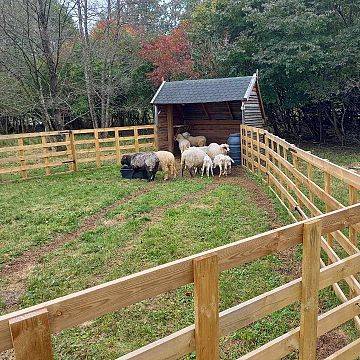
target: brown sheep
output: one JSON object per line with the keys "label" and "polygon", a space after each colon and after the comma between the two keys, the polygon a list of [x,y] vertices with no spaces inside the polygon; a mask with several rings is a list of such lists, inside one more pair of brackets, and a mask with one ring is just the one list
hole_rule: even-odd
{"label": "brown sheep", "polygon": [[169,178],[170,177],[175,178],[176,176],[176,172],[175,159],[174,155],[170,152],[166,151],[157,151],[155,153],[159,159],[160,165],[161,168],[164,173],[164,180],[168,180]]}
{"label": "brown sheep", "polygon": [[205,146],[207,141],[205,136],[191,136],[190,133],[186,132],[185,132],[181,135],[190,142],[191,146],[200,147]]}

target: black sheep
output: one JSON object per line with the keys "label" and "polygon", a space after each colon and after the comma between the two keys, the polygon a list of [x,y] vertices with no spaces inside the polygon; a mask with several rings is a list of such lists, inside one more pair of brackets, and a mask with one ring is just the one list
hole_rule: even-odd
{"label": "black sheep", "polygon": [[159,166],[159,159],[154,152],[143,152],[141,153],[127,154],[122,156],[121,163],[122,165],[126,165],[130,167],[135,171],[139,171],[144,170],[146,171],[148,181],[153,181],[158,170]]}

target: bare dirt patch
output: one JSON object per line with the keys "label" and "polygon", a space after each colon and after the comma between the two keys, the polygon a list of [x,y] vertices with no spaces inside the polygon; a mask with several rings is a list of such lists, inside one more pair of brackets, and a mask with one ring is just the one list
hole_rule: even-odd
{"label": "bare dirt patch", "polygon": [[318,339],[317,348],[317,358],[320,360],[325,359],[332,354],[338,350],[342,348],[348,344],[348,336],[340,329],[335,329],[325,334]]}
{"label": "bare dirt patch", "polygon": [[264,209],[268,215],[272,228],[276,228],[282,226],[277,220],[277,214],[274,208],[273,204],[271,200],[257,184],[247,176],[246,171],[242,168],[238,166],[238,167],[233,168],[231,176],[218,178],[219,182],[234,184],[244,188],[248,191],[251,198],[254,203],[260,208]]}

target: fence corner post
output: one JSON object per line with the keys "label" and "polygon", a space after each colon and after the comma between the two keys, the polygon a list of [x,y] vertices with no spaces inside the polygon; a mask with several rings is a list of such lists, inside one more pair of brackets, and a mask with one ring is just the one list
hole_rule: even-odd
{"label": "fence corner post", "polygon": [[194,270],[194,286],[195,292],[194,296],[195,320],[195,336],[196,360],[215,360],[219,359],[219,291],[218,278],[219,276],[218,257],[215,255],[198,258],[194,260],[193,264]]}
{"label": "fence corner post", "polygon": [[14,350],[15,350],[16,360],[25,360],[29,359],[44,360],[50,360],[54,359],[51,341],[51,336],[48,312],[46,309],[41,309],[9,320],[9,324]]}
{"label": "fence corner post", "polygon": [[320,266],[321,232],[321,220],[314,220],[304,223],[303,228],[303,249],[302,272],[301,314],[300,327],[300,333],[299,348],[300,352],[299,357],[300,360],[316,360],[318,313],[318,296],[319,288]]}
{"label": "fence corner post", "polygon": [[159,144],[158,133],[157,124],[154,124],[154,130],[153,128],[154,134],[154,140],[155,150],[158,151],[159,151]]}

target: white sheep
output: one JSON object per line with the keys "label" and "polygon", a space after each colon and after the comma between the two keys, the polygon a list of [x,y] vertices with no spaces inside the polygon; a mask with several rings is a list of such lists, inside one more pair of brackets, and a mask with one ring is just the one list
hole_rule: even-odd
{"label": "white sheep", "polygon": [[227,155],[230,150],[229,145],[227,144],[222,144],[220,145],[216,143],[212,143],[207,146],[199,148],[202,149],[208,155],[209,155],[212,160],[214,159],[216,155],[220,154]]}
{"label": "white sheep", "polygon": [[176,141],[178,141],[179,148],[181,153],[182,153],[191,146],[190,142],[181,134],[178,134],[175,138]]}
{"label": "white sheep", "polygon": [[211,159],[207,154],[204,158],[201,173],[201,177],[203,177],[205,169],[206,171],[207,177],[209,177],[211,172],[212,177],[213,175],[213,163]]}
{"label": "white sheep", "polygon": [[204,159],[207,155],[204,151],[196,147],[190,147],[190,148],[184,151],[181,156],[181,176],[183,176],[184,169],[187,168],[189,171],[191,177],[193,177],[196,173],[198,168],[202,167],[204,160]]}
{"label": "white sheep", "polygon": [[155,153],[159,159],[160,165],[161,170],[164,172],[164,180],[168,180],[169,178],[170,177],[175,178],[176,176],[176,167],[175,158],[173,154],[171,152],[167,151],[157,151]]}
{"label": "white sheep", "polygon": [[181,135],[190,142],[191,146],[200,147],[205,146],[206,144],[206,137],[204,136],[191,136],[189,132],[185,132]]}
{"label": "white sheep", "polygon": [[234,162],[229,156],[221,154],[217,154],[219,155],[216,155],[213,162],[213,166],[214,168],[219,167],[219,177],[221,177],[221,175],[225,175],[227,176],[231,171],[231,163],[235,163]]}
{"label": "white sheep", "polygon": [[232,163],[234,163],[234,161],[230,156],[226,155],[225,156],[225,169],[226,175],[231,174],[231,171]]}

